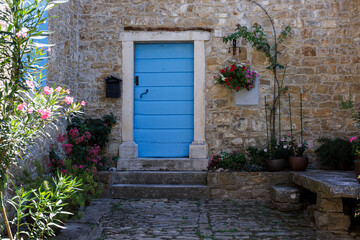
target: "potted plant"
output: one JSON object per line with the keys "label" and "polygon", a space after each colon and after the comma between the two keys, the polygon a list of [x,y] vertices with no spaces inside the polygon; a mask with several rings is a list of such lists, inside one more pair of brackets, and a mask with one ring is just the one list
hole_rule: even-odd
{"label": "potted plant", "polygon": [[318,158],[325,169],[329,169],[347,170],[351,169],[352,161],[353,163],[352,145],[349,141],[341,138],[337,138],[333,139],[324,137],[318,140],[322,145],[316,149],[315,152]]}
{"label": "potted plant", "polygon": [[232,61],[230,66],[224,68],[220,70],[220,74],[218,76],[214,76],[214,78],[218,84],[233,90],[239,91],[243,89],[250,90],[255,87],[255,83],[257,75],[259,74],[255,71],[251,70],[250,66],[248,62],[246,64],[244,63],[237,64],[236,61]]}
{"label": "potted plant", "polygon": [[[289,143],[287,139],[287,137],[285,137],[280,139],[280,140],[269,144],[263,151],[268,153],[268,157],[265,163],[267,170],[272,172],[276,171],[280,171],[284,170],[286,161],[287,160],[289,156],[289,152],[290,148]],[[268,150],[272,145],[272,151]]]}
{"label": "potted plant", "polygon": [[354,164],[355,168],[355,174],[359,183],[360,183],[360,143],[359,138],[355,136],[355,137],[350,138],[349,141],[351,144],[352,148],[352,152],[353,156],[355,156]]}
{"label": "potted plant", "polygon": [[304,152],[311,146],[306,142],[298,144],[296,141],[291,141],[290,144],[290,149],[289,154],[290,152],[289,162],[289,166],[290,170],[295,171],[305,171],[306,167],[307,168],[309,161],[307,156],[304,156]]}

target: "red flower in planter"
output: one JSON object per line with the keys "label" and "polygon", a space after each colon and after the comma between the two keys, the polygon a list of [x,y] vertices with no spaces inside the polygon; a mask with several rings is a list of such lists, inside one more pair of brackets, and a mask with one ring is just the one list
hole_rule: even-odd
{"label": "red flower in planter", "polygon": [[230,72],[234,72],[232,71],[236,70],[236,66],[233,64],[232,66],[231,64],[230,71]]}

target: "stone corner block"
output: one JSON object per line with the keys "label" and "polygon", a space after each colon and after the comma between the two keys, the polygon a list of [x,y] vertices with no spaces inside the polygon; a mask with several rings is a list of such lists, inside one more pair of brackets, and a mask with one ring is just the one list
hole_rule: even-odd
{"label": "stone corner block", "polygon": [[342,213],[343,211],[343,203],[341,198],[325,198],[320,195],[318,195],[316,202],[316,208],[318,211],[325,212]]}
{"label": "stone corner block", "polygon": [[119,154],[120,159],[137,159],[138,157],[138,145],[134,142],[123,142],[119,147]]}
{"label": "stone corner block", "polygon": [[192,159],[204,159],[208,158],[208,148],[207,144],[203,143],[199,143],[193,142],[189,147],[189,158]]}
{"label": "stone corner block", "polygon": [[350,226],[350,216],[346,215],[342,213],[332,213],[326,212],[314,211],[314,216],[317,228],[320,230],[333,231],[331,232],[342,231],[348,231]]}
{"label": "stone corner block", "polygon": [[284,186],[271,186],[270,192],[272,200],[279,203],[299,203],[300,201],[300,193],[298,189],[290,187]]}

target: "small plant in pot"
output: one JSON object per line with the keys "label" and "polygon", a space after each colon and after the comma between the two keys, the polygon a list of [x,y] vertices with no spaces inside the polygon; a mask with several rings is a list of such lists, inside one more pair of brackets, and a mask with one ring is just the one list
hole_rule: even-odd
{"label": "small plant in pot", "polygon": [[316,149],[315,152],[322,165],[323,168],[328,169],[346,170],[350,170],[354,159],[352,152],[352,144],[347,140],[340,138],[335,138],[335,139],[323,137],[318,140],[322,145]]}
{"label": "small plant in pot", "polygon": [[286,161],[288,159],[289,155],[290,146],[287,137],[283,137],[279,141],[275,141],[268,146],[268,147],[263,150],[264,152],[268,152],[268,158],[265,163],[267,170],[272,172],[276,171],[280,171],[284,170]]}
{"label": "small plant in pot", "polygon": [[355,137],[350,138],[349,141],[351,143],[352,149],[352,153],[355,158],[354,162],[355,170],[355,174],[358,181],[360,184],[360,142],[359,138],[355,136]]}
{"label": "small plant in pot", "polygon": [[309,161],[307,156],[304,156],[304,152],[309,148],[311,147],[308,143],[304,142],[299,144],[295,142],[297,141],[292,141],[288,144],[290,144],[290,149],[289,154],[290,152],[289,162],[289,166],[290,170],[295,171],[305,171],[306,167],[307,168]]}

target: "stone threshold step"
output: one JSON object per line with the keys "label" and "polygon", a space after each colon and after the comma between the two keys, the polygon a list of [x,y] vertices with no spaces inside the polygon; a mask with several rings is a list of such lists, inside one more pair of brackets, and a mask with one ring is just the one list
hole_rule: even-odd
{"label": "stone threshold step", "polygon": [[159,184],[115,184],[111,186],[111,198],[127,198],[125,199],[133,198],[146,198],[155,199],[159,198],[178,199],[206,199],[210,197],[210,192],[208,186],[204,185],[181,185]]}
{"label": "stone threshold step", "polygon": [[112,173],[112,184],[165,184],[186,185],[207,185],[207,172],[199,171],[119,171]]}
{"label": "stone threshold step", "polygon": [[117,170],[124,171],[132,171],[136,170],[141,171],[206,171],[208,164],[208,159],[200,159],[178,158],[139,158],[137,159],[119,159],[118,161]]}

